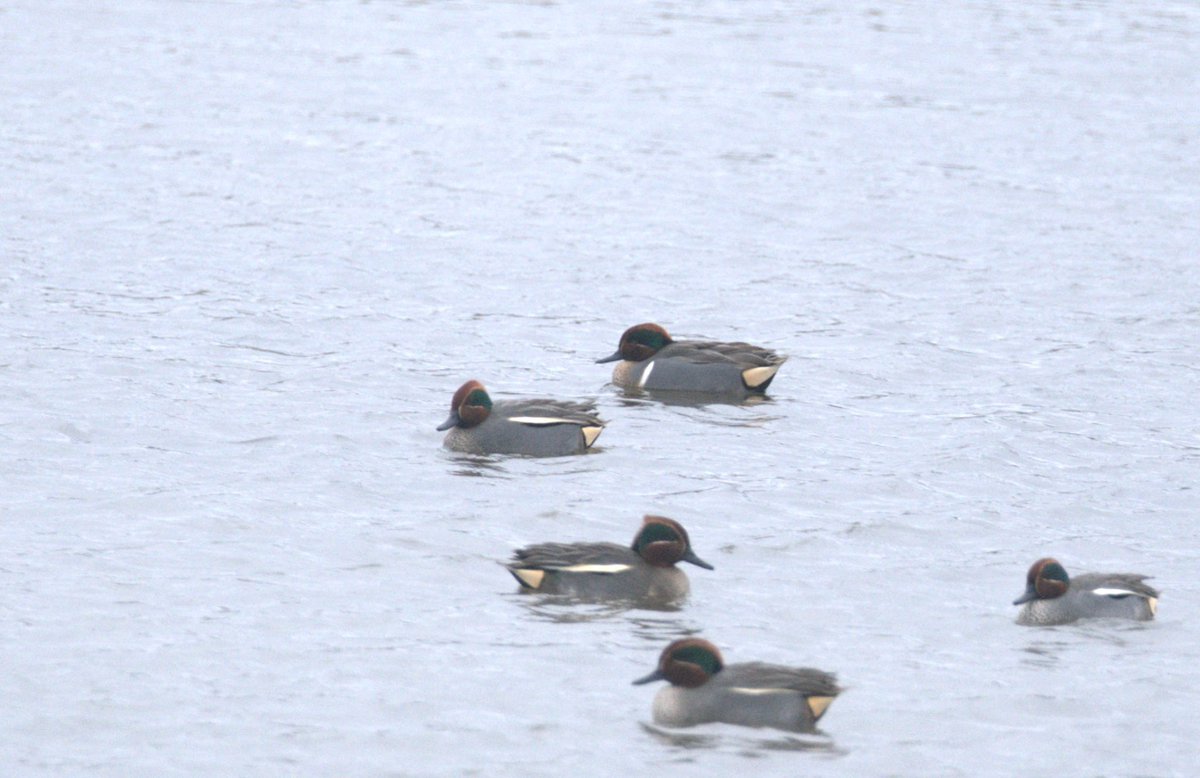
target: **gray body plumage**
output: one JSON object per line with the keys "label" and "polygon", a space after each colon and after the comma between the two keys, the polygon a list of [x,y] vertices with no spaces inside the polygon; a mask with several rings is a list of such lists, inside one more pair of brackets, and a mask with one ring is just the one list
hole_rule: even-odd
{"label": "gray body plumage", "polygon": [[812,731],[819,716],[814,716],[808,701],[808,697],[835,698],[840,690],[833,675],[816,669],[788,667],[757,662],[727,665],[702,685],[694,688],[670,685],[658,691],[652,709],[655,722],[666,726],[683,727],[712,722],[720,722],[755,727],[769,727],[797,731]]}
{"label": "gray body plumage", "polygon": [[[607,542],[590,543],[542,543],[515,551],[513,561],[506,566],[526,591],[535,591],[539,593],[568,595],[584,599],[616,599],[649,600],[668,602],[681,599],[689,593],[690,585],[685,573],[675,567],[659,567],[651,565],[629,547]],[[529,587],[516,571],[542,570],[545,574],[536,588]],[[622,570],[611,572],[571,570],[583,566],[623,566]]]}
{"label": "gray body plumage", "polygon": [[[726,395],[743,398],[753,394],[763,393],[773,378],[774,371],[787,359],[768,349],[738,342],[730,343],[710,341],[678,341],[665,346],[648,359],[637,362],[622,359],[614,368],[613,380],[617,385],[654,391],[671,391]],[[753,387],[746,384],[745,371],[753,368],[766,368],[770,375]]]}
{"label": "gray body plumage", "polygon": [[[516,454],[534,456],[556,456],[585,453],[589,444],[583,428],[600,428],[604,423],[596,416],[594,404],[586,402],[576,402],[545,399],[523,399],[494,402],[486,419],[480,424],[466,428],[459,426],[451,428],[444,440],[444,446],[453,451],[475,454]],[[562,419],[552,423],[535,423],[513,420],[523,418]]]}
{"label": "gray body plumage", "polygon": [[[1111,574],[1088,573],[1070,577],[1067,593],[1051,599],[1035,599],[1023,604],[1017,618],[1017,624],[1046,626],[1070,623],[1082,618],[1110,617],[1140,620],[1153,620],[1159,592],[1144,582],[1147,576],[1142,575],[1115,573]],[[1122,591],[1130,594],[1107,594],[1105,590]]]}

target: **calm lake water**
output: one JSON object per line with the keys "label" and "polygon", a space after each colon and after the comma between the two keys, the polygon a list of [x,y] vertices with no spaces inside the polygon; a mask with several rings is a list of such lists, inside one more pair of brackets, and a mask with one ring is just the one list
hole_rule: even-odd
{"label": "calm lake water", "polygon": [[[0,0],[0,699],[0,765],[5,775],[547,775],[556,774],[1071,775],[1193,775],[1200,760],[1194,716],[1200,697],[1200,256],[1200,6],[1190,2],[479,2],[111,2]],[[653,687],[633,687],[668,641],[689,633],[713,639],[731,662],[759,659],[836,671],[846,688],[813,736],[712,725],[674,734],[649,727]],[[628,540],[649,511],[680,519],[713,572],[688,567],[693,596],[680,611],[626,610],[523,598],[498,562],[521,544],[557,540]],[[649,319],[680,335],[749,340],[790,354],[767,403],[675,406],[619,394],[602,364],[626,326]],[[444,451],[437,431],[455,387],[474,376],[499,396],[595,397],[609,425],[593,455],[561,459],[461,458]],[[1049,554],[1073,571],[1143,571],[1163,590],[1158,621],[1027,629],[1012,624],[1029,563]]]}

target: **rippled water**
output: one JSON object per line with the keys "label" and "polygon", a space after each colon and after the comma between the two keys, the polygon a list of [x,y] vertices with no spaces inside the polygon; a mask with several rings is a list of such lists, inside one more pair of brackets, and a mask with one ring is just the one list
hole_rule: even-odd
{"label": "rippled water", "polygon": [[[656,3],[92,2],[0,3],[0,472],[1,760],[6,774],[517,774],[756,771],[854,775],[1189,774],[1195,771],[1198,664],[1198,430],[1200,11],[1194,3]],[[675,733],[648,726],[652,687],[632,687],[669,639],[694,632],[716,641],[731,662],[758,659],[831,669],[848,688],[811,737],[714,725]],[[628,540],[647,511],[679,518],[714,572],[689,568],[693,596],[678,612],[573,606],[520,596],[498,562],[519,545],[549,540]],[[603,364],[625,326],[648,319],[679,335],[750,340],[791,355],[765,404],[673,406],[617,394]],[[472,376],[501,396],[596,397],[609,425],[592,456],[548,460],[460,458],[441,450],[437,431],[455,387]],[[1027,629],[1012,624],[1027,565],[1052,553],[1070,569],[1149,572],[1163,592],[1158,622]]]}

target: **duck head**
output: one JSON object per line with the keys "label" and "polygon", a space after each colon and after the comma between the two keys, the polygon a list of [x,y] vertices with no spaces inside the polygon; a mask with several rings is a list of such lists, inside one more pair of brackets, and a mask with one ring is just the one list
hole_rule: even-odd
{"label": "duck head", "polygon": [[1017,605],[1038,599],[1054,599],[1066,593],[1069,585],[1069,577],[1063,566],[1056,560],[1052,558],[1043,558],[1033,563],[1027,574],[1027,586],[1025,592],[1012,603]]}
{"label": "duck head", "polygon": [[452,399],[450,413],[446,420],[436,428],[440,432],[456,426],[464,428],[469,428],[477,425],[486,420],[492,407],[492,402],[484,386],[477,380],[469,380],[456,391]]}
{"label": "duck head", "polygon": [[718,649],[711,642],[698,638],[684,638],[671,643],[665,648],[660,656],[657,669],[645,677],[633,681],[634,686],[661,680],[668,680],[673,685],[694,688],[701,686],[724,667],[723,659]]}
{"label": "duck head", "polygon": [[629,328],[622,334],[617,351],[607,357],[596,360],[597,364],[615,361],[621,359],[629,361],[638,362],[651,358],[661,349],[673,342],[666,330],[659,325],[652,323],[642,323]]}
{"label": "duck head", "polygon": [[658,567],[671,567],[681,560],[712,571],[713,566],[699,558],[691,549],[689,537],[682,525],[671,519],[661,516],[647,515],[630,548],[649,564]]}

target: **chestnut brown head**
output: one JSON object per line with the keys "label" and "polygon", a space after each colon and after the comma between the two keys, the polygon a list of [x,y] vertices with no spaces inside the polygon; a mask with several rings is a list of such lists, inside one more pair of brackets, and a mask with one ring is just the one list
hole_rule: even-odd
{"label": "chestnut brown head", "polygon": [[487,419],[492,407],[492,402],[482,383],[477,380],[469,380],[456,391],[452,399],[450,413],[446,420],[436,428],[441,431],[456,427],[469,428],[478,425]]}
{"label": "chestnut brown head", "polygon": [[708,641],[698,638],[684,638],[673,642],[666,647],[660,656],[657,669],[648,675],[632,682],[637,685],[665,679],[674,685],[692,688],[701,686],[722,669],[724,665],[722,656],[716,646]]}
{"label": "chestnut brown head", "polygon": [[630,548],[649,564],[658,567],[671,567],[682,560],[712,571],[712,566],[698,557],[692,550],[686,530],[677,521],[661,516],[647,515]]}
{"label": "chestnut brown head", "polygon": [[613,354],[601,359],[596,360],[597,364],[614,361],[621,359],[629,361],[638,362],[651,358],[661,349],[673,342],[666,330],[659,325],[652,323],[642,323],[629,328],[622,334],[617,351]]}
{"label": "chestnut brown head", "polygon": [[1027,575],[1027,586],[1025,592],[1012,603],[1017,605],[1038,599],[1052,599],[1062,596],[1067,592],[1069,585],[1069,577],[1063,566],[1056,560],[1052,558],[1043,558],[1035,562],[1029,569]]}

